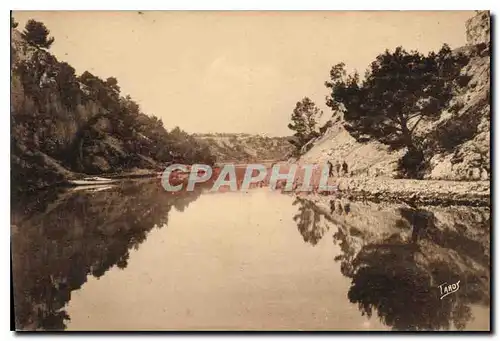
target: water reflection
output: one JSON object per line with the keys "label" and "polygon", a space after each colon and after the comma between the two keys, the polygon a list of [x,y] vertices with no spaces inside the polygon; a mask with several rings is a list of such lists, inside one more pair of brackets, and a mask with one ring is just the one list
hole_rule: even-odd
{"label": "water reflection", "polygon": [[[489,310],[490,286],[489,209],[461,207],[445,208],[420,208],[382,204],[354,202],[338,199],[319,203],[258,189],[244,193],[210,193],[197,200],[207,188],[197,187],[195,192],[166,193],[160,184],[136,181],[132,184],[114,187],[98,192],[39,192],[36,197],[14,198],[12,212],[12,255],[17,329],[64,329],[72,323],[74,329],[146,328],[159,329],[256,329],[349,330],[391,328],[395,330],[452,329],[484,328],[486,316],[477,314],[478,307]],[[445,282],[453,283],[460,279],[460,290],[440,300],[438,285]],[[182,213],[196,199],[190,210],[180,215],[172,214],[172,208]]]}
{"label": "water reflection", "polygon": [[[363,315],[372,316],[375,312],[381,322],[395,330],[432,330],[465,329],[474,317],[471,310],[473,304],[489,308],[490,292],[489,282],[490,270],[490,252],[489,245],[490,211],[486,208],[453,207],[449,208],[417,208],[365,203],[350,203],[343,200],[332,200],[326,205],[317,205],[303,198],[297,198],[294,204],[299,206],[299,213],[296,217],[298,229],[305,241],[315,245],[329,229],[334,229],[333,242],[340,246],[341,253],[335,257],[335,262],[340,262],[342,274],[352,280],[347,296],[350,302],[356,304]],[[460,280],[460,290],[440,300],[439,284],[454,283]]]}
{"label": "water reflection", "polygon": [[70,191],[48,192],[41,192],[35,197],[13,199],[12,218],[12,250],[16,329],[32,329],[55,330],[64,329],[71,316],[63,309],[71,297],[71,292],[82,287],[89,275],[99,278],[115,265],[122,270],[128,266],[129,251],[143,243],[151,229],[165,227],[168,222],[168,215],[172,208],[182,211],[201,194],[202,188],[198,187],[195,192],[180,192],[175,195],[167,194],[159,184],[141,183],[131,186],[119,186],[97,192],[74,192]]}

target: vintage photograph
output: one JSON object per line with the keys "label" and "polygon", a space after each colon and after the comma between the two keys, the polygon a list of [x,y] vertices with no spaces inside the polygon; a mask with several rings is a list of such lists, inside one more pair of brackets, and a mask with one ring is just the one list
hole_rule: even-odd
{"label": "vintage photograph", "polygon": [[491,141],[491,50],[490,11],[11,11],[10,74],[11,276],[15,330],[20,331],[398,331],[491,331]]}

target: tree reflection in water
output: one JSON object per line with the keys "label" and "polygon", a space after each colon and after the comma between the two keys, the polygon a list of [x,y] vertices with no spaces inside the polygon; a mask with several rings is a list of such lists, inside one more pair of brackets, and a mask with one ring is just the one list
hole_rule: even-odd
{"label": "tree reflection in water", "polygon": [[[490,212],[488,208],[431,208],[421,209],[393,206],[378,207],[374,204],[350,203],[339,200],[331,200],[328,209],[304,199],[297,198],[295,204],[299,206],[299,213],[296,217],[297,226],[305,241],[315,245],[331,227],[336,227],[333,235],[334,243],[339,245],[341,252],[334,260],[340,263],[342,275],[353,279],[347,295],[350,302],[357,304],[362,314],[371,317],[375,312],[383,323],[395,330],[447,330],[453,327],[460,330],[465,328],[472,317],[471,304],[489,305],[490,290],[489,286],[490,266],[489,238]],[[460,280],[460,290],[440,300],[439,284],[454,283]]]}
{"label": "tree reflection in water", "polygon": [[[472,318],[471,304],[489,306],[490,288],[489,209],[469,208],[431,208],[421,209],[364,203],[352,203],[336,199],[324,208],[304,199],[297,198],[294,203],[299,209],[294,219],[305,242],[316,245],[329,230],[341,252],[335,258],[343,275],[351,279],[351,286],[345,298],[358,306],[362,314],[378,316],[382,322],[396,330],[448,329],[453,328],[464,329]],[[182,211],[201,194],[202,188],[194,192],[166,193],[160,185],[143,182],[99,192],[44,192],[24,200],[20,198],[13,199],[12,215],[12,255],[16,324],[17,329],[64,329],[66,321],[70,318],[64,308],[71,297],[71,292],[82,287],[90,275],[101,278],[113,266],[123,269],[127,267],[131,249],[137,249],[145,240],[151,229],[166,226],[171,208]],[[441,300],[438,287],[442,282],[453,283],[460,279],[460,290]]]}
{"label": "tree reflection in water", "polygon": [[12,255],[16,329],[27,329],[60,330],[66,328],[65,321],[70,319],[64,308],[71,296],[71,292],[80,288],[86,282],[89,274],[99,278],[114,266],[123,269],[127,266],[130,248],[137,249],[146,238],[149,231],[154,227],[161,228],[168,224],[168,215],[172,207],[182,212],[191,202],[197,199],[203,189],[199,187],[193,192],[166,193],[159,183],[142,181],[133,185],[127,185],[97,192],[40,192],[37,197],[17,198],[12,202],[17,206],[12,208]]}
{"label": "tree reflection in water", "polygon": [[294,216],[293,218],[297,225],[303,237],[305,242],[311,243],[312,245],[316,245],[317,243],[322,237],[325,232],[326,226],[320,224],[321,213],[314,209],[314,203],[298,198],[293,202],[294,206],[299,204],[299,213]]}

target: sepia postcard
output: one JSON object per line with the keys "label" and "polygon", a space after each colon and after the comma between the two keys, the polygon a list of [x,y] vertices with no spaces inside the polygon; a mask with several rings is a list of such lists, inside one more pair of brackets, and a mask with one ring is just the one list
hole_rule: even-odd
{"label": "sepia postcard", "polygon": [[386,331],[491,331],[491,203],[490,196],[491,48],[489,11],[12,11],[11,16],[10,71],[11,197],[11,273],[15,331]]}

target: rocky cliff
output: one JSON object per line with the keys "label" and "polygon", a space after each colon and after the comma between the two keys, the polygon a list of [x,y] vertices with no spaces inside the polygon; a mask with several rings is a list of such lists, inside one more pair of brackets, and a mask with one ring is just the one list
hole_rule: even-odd
{"label": "rocky cliff", "polygon": [[214,163],[207,146],[178,128],[167,131],[162,120],[154,116],[145,114],[131,98],[122,94],[116,78],[110,77],[104,80],[88,72],[78,75],[68,63],[60,61],[45,48],[39,46],[25,38],[17,29],[11,29],[11,172],[14,191],[40,188],[63,183],[72,178],[78,178],[90,174],[112,174],[125,172],[160,171],[170,162],[195,163]]}
{"label": "rocky cliff", "polygon": [[[466,22],[467,45],[454,50],[456,54],[461,53],[467,57],[468,63],[462,68],[460,76],[460,86],[446,109],[442,111],[438,120],[431,122],[423,122],[418,128],[417,133],[425,140],[426,172],[424,178],[431,179],[464,180],[487,180],[490,176],[490,56],[489,36],[490,32],[489,12],[480,12]],[[349,167],[349,172],[353,175],[380,176],[395,177],[397,162],[406,150],[392,152],[385,146],[376,142],[359,143],[345,130],[342,117],[333,115],[330,126],[323,135],[309,142],[304,149],[305,153],[299,158],[300,163],[324,162],[328,160],[341,162],[345,160]]]}
{"label": "rocky cliff", "polygon": [[466,33],[467,43],[470,45],[474,45],[482,43],[490,44],[490,16],[489,11],[478,11],[476,15],[468,20],[466,23]]}
{"label": "rocky cliff", "polygon": [[266,160],[271,160],[276,161],[286,159],[294,147],[288,141],[289,137],[270,137],[258,135],[244,134],[234,134],[220,133],[218,134],[195,134],[194,136],[208,145],[211,153],[215,157],[218,162],[236,161],[245,162],[254,162]]}

